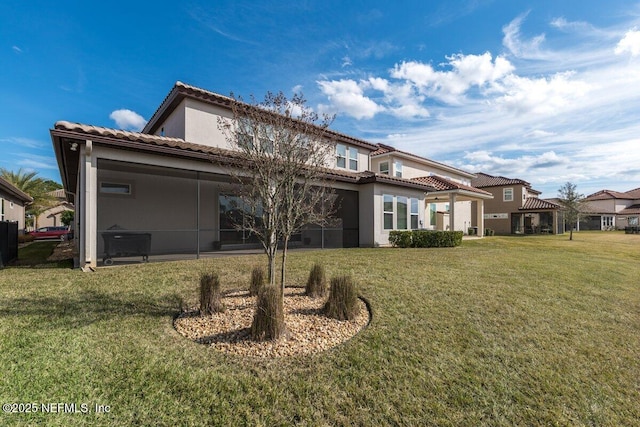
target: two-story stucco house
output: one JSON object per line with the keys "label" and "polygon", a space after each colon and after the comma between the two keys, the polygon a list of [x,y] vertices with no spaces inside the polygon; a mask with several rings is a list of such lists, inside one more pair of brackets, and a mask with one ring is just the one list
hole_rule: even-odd
{"label": "two-story stucco house", "polygon": [[580,221],[579,230],[600,230],[623,229],[627,226],[638,226],[640,215],[640,187],[626,192],[620,192],[609,190],[602,190],[585,197],[586,207],[585,217]]}
{"label": "two-story stucco house", "polygon": [[550,201],[539,198],[540,192],[532,188],[527,181],[499,176],[493,176],[483,173],[476,173],[471,182],[472,186],[487,191],[494,197],[486,202],[484,208],[484,216],[486,227],[492,229],[498,234],[536,234],[540,233],[559,234],[564,232],[561,206]]}
{"label": "two-story stucco house", "polygon": [[[113,230],[151,236],[151,254],[201,253],[215,250],[248,247],[257,243],[250,233],[233,227],[231,221],[240,205],[228,172],[239,155],[232,150],[218,125],[218,117],[232,119],[231,98],[178,82],[172,89],[141,132],[133,132],[66,122],[57,122],[51,135],[63,182],[68,198],[76,207],[75,225],[80,267],[95,266],[105,258],[107,237]],[[389,231],[396,229],[439,228],[431,211],[444,210],[449,203],[448,222],[440,228],[462,229],[471,222],[470,201],[476,201],[482,211],[483,202],[493,196],[468,184],[472,174],[435,162],[329,130],[326,134],[335,148],[335,158],[330,160],[329,170],[339,207],[334,225],[330,228],[307,226],[291,244],[306,247],[362,247],[387,245]],[[483,222],[482,214],[478,213],[475,220]],[[389,170],[384,170],[384,162],[389,163]]]}

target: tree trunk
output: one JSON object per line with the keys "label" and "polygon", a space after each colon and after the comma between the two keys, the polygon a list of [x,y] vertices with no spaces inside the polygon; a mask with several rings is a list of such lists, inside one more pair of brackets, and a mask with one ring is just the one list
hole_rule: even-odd
{"label": "tree trunk", "polygon": [[275,265],[277,250],[277,241],[275,237],[274,233],[271,233],[269,240],[269,245],[267,253],[268,259],[268,281],[270,285],[275,286],[275,269],[276,265]]}
{"label": "tree trunk", "polygon": [[286,263],[287,252],[288,248],[288,241],[289,241],[288,237],[285,237],[283,244],[282,256],[281,277],[281,296],[284,300],[285,283]]}

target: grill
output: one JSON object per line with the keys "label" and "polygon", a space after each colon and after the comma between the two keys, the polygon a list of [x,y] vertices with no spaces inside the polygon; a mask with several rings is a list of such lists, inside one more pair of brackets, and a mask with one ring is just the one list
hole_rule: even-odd
{"label": "grill", "polygon": [[101,234],[104,240],[104,245],[105,253],[103,259],[104,265],[112,265],[114,257],[142,256],[143,262],[148,262],[149,252],[150,254],[151,237],[151,233],[113,232],[106,232]]}

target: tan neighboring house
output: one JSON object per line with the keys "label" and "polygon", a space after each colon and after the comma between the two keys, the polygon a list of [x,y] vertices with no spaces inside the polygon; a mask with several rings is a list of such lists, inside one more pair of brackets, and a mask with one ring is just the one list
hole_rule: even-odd
{"label": "tan neighboring house", "polygon": [[628,226],[638,226],[640,215],[640,187],[626,192],[619,192],[605,189],[592,194],[585,198],[586,204],[586,216],[579,224],[579,230],[604,230],[623,229]]}
{"label": "tan neighboring house", "polygon": [[66,200],[66,195],[64,189],[60,189],[49,192],[49,195],[53,197],[55,201],[52,206],[40,214],[37,218],[37,227],[39,228],[43,227],[58,226],[63,226],[61,215],[66,211],[74,211],[73,205]]}
{"label": "tan neighboring house", "polygon": [[476,177],[471,180],[471,184],[475,187],[486,191],[492,194],[493,198],[485,203],[484,219],[486,227],[494,230],[496,234],[560,234],[564,232],[563,218],[561,206],[553,202],[539,198],[541,192],[532,188],[530,183],[523,180],[490,175],[483,173],[476,173]]}
{"label": "tan neighboring house", "polygon": [[[218,126],[218,120],[232,120],[231,98],[182,83],[177,82],[140,133],[60,121],[50,132],[68,202],[76,207],[74,234],[79,251],[78,267],[92,267],[109,260],[113,245],[137,238],[150,246],[149,255],[178,254],[200,254],[208,251],[256,247],[258,241],[247,231],[233,227],[231,219],[237,218],[242,209],[241,201],[234,190],[235,184],[229,176],[229,167],[237,167],[239,154],[232,150]],[[469,181],[473,175],[446,165],[330,130],[325,133],[327,142],[335,146],[335,155],[327,160],[327,174],[331,179],[339,207],[331,228],[309,225],[293,238],[292,246],[321,248],[340,247],[370,247],[388,245],[389,231],[437,227],[432,218],[432,204],[450,207],[448,229],[461,229],[473,220],[470,210],[472,199],[482,210],[484,201],[492,197],[488,192],[471,188]],[[402,174],[394,165],[386,172],[379,167],[385,162],[402,162]],[[119,242],[113,242],[114,233],[122,236]],[[476,214],[476,220],[482,224],[482,214]]]}
{"label": "tan neighboring house", "polygon": [[18,230],[24,230],[25,226],[25,216],[26,206],[34,200],[31,197],[4,179],[0,177],[0,221],[18,222]]}

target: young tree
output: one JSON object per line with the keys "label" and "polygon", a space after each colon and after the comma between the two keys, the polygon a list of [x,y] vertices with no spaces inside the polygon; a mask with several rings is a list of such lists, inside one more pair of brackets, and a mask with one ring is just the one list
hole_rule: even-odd
{"label": "young tree", "polygon": [[558,197],[561,204],[564,208],[564,217],[570,228],[570,233],[569,240],[572,240],[573,236],[573,229],[579,222],[584,213],[585,204],[584,195],[577,192],[577,186],[570,182],[566,182],[558,191]]}
{"label": "young tree", "polygon": [[2,168],[0,174],[3,178],[25,193],[31,196],[34,201],[26,207],[26,211],[27,215],[33,217],[34,221],[34,228],[37,228],[36,220],[39,215],[54,204],[55,200],[48,192],[57,189],[56,186],[61,187],[60,185],[52,181],[37,177],[38,172],[26,172],[21,169],[15,172]]}
{"label": "young tree", "polygon": [[276,94],[268,92],[262,102],[257,102],[252,96],[251,103],[245,103],[240,97],[231,102],[232,119],[219,118],[218,125],[228,142],[240,155],[244,164],[229,171],[237,186],[237,194],[243,203],[241,224],[236,224],[236,228],[243,228],[254,234],[262,244],[268,259],[267,278],[270,284],[275,285],[275,263],[279,240],[282,240],[282,266],[280,278],[281,297],[284,293],[287,249],[291,236],[308,223],[324,224],[333,212],[333,197],[326,168],[335,150],[335,144],[329,141],[327,130],[334,118],[326,115],[320,116],[305,105],[306,101],[302,95],[296,94],[290,99],[281,92]]}

